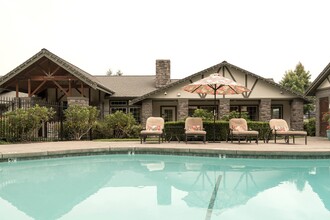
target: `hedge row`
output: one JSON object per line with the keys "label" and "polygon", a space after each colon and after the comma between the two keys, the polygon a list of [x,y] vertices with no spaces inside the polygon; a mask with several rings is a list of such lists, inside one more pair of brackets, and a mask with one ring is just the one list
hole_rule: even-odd
{"label": "hedge row", "polygon": [[[215,140],[218,141],[225,141],[229,130],[229,122],[227,121],[216,121],[215,124],[211,121],[204,121],[203,124],[204,129],[207,133],[206,137],[207,141],[213,141],[214,134],[213,129],[215,125]],[[185,124],[182,120],[177,122],[167,122],[166,121],[164,131],[165,129],[165,134],[166,140],[177,140],[177,138],[183,141],[185,136],[184,133],[184,128]],[[267,122],[263,122],[249,121],[248,124],[249,129],[255,130],[259,131],[259,139],[263,139],[268,134],[269,130],[269,123]]]}

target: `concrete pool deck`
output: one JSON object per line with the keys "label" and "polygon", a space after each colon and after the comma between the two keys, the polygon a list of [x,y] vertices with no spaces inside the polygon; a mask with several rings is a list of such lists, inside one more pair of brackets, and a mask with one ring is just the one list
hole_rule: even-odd
{"label": "concrete pool deck", "polygon": [[19,144],[0,145],[0,162],[21,159],[42,158],[81,155],[104,154],[139,154],[143,153],[152,154],[196,155],[204,156],[231,157],[280,158],[330,158],[330,142],[327,138],[321,137],[308,137],[308,144],[305,146],[303,138],[297,138],[294,145],[290,139],[290,144],[285,144],[284,140],[280,140],[275,144],[272,139],[268,144],[261,141],[257,144],[253,142],[249,143],[241,142],[240,146],[237,142],[232,143],[228,142],[213,143],[211,142],[204,144],[201,142],[188,142],[188,144],[181,142],[166,142],[159,144],[153,141],[148,141],[142,144],[138,141],[116,142],[86,141],[42,142]]}

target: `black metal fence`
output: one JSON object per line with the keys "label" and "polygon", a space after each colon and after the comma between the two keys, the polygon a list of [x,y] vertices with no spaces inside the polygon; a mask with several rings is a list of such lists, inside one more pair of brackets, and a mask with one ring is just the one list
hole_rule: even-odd
{"label": "black metal fence", "polygon": [[[26,98],[0,97],[0,139],[8,141],[20,141],[24,139],[23,135],[24,135],[21,131],[10,129],[10,123],[11,123],[7,114],[18,109],[27,109],[38,105],[42,107],[52,108],[55,113],[53,117],[47,122],[43,122],[40,129],[33,131],[29,131],[32,132],[32,141],[51,141],[64,140],[65,136],[63,126],[64,115],[63,111],[68,107],[62,103],[50,102],[45,102],[45,101],[33,98]],[[20,123],[19,121],[15,121],[15,123]]]}

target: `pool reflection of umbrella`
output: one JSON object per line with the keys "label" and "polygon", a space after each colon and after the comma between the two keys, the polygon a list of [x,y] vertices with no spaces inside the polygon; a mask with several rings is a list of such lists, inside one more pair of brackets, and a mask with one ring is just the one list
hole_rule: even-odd
{"label": "pool reflection of umbrella", "polygon": [[238,83],[228,78],[226,78],[222,76],[218,73],[214,73],[207,77],[190,84],[183,87],[183,91],[184,90],[191,93],[206,94],[213,94],[214,96],[214,110],[213,114],[214,116],[213,133],[214,143],[215,141],[215,122],[216,112],[215,114],[216,108],[216,96],[217,94],[221,95],[240,94],[244,93],[245,92],[249,92],[250,90],[241,84]]}

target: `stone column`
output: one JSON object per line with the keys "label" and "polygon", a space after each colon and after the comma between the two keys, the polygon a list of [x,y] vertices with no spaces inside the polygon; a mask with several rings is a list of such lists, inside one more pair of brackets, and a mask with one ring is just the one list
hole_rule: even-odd
{"label": "stone column", "polygon": [[141,123],[144,128],[146,124],[146,119],[147,121],[148,117],[151,117],[152,115],[152,100],[145,100],[142,102],[141,113],[142,111],[141,119]]}
{"label": "stone column", "polygon": [[67,97],[68,106],[73,105],[88,106],[89,106],[89,98],[83,97]]}
{"label": "stone column", "polygon": [[178,99],[178,108],[177,110],[178,120],[184,120],[188,115],[189,108],[188,99]]}
{"label": "stone column", "polygon": [[315,118],[315,136],[320,136],[320,122],[321,124],[320,117],[320,98],[316,96],[315,107],[315,115],[316,113]]}
{"label": "stone column", "polygon": [[259,121],[264,121],[268,122],[271,118],[271,99],[262,99],[260,100],[259,111]]}
{"label": "stone column", "polygon": [[303,101],[299,99],[294,99],[291,104],[291,123],[290,127],[293,129],[298,130],[302,130],[304,129],[303,124]]}
{"label": "stone column", "polygon": [[221,98],[220,100],[219,98],[218,114],[218,115],[217,119],[221,119],[224,116],[229,114],[230,112],[230,99],[225,98]]}

